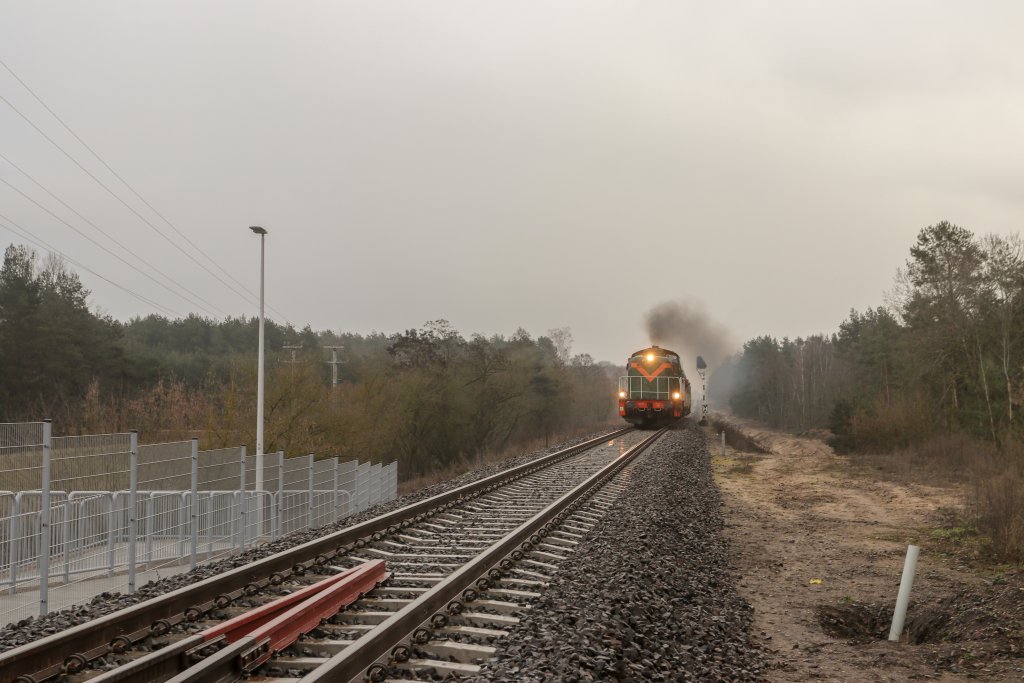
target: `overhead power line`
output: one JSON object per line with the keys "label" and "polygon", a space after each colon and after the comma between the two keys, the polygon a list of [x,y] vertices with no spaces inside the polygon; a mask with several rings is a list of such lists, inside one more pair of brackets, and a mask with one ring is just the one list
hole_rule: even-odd
{"label": "overhead power line", "polygon": [[161,231],[140,213],[112,190],[48,135],[4,96],[0,94],[0,99],[19,115],[41,135],[113,197],[130,211],[173,247],[238,295],[247,300],[247,295],[243,294],[226,282],[177,243]]}
{"label": "overhead power line", "polygon": [[[10,188],[48,214],[96,246],[164,289],[204,311],[215,318],[217,314],[205,306],[171,289],[144,270],[115,252],[58,215],[18,188],[5,179],[0,177],[0,182]],[[224,311],[211,304],[211,306],[222,314],[227,315]],[[131,253],[127,248],[122,247]]]}
{"label": "overhead power line", "polygon": [[[225,275],[239,286],[248,294],[250,303],[258,303],[259,297],[254,292],[232,275],[151,204],[63,120],[7,63],[0,59],[0,64],[44,109],[97,160],[127,188],[137,198],[176,233],[188,244]],[[230,289],[246,300],[246,296],[224,281],[171,240],[118,196],[43,132],[23,114],[4,98],[5,102],[49,141],[113,196],[159,234],[171,243],[180,251]],[[266,303],[266,307],[287,321],[287,316]]]}
{"label": "overhead power line", "polygon": [[183,317],[180,313],[130,289],[100,274],[46,242],[40,238],[33,237],[29,231],[5,215],[0,214],[0,226],[18,237],[27,241],[41,249],[49,251],[58,255],[65,260],[80,269],[85,271],[130,295],[142,302],[173,317]]}
{"label": "overhead power line", "polygon": [[[114,237],[69,205],[5,155],[0,151],[0,158],[10,165],[63,206],[141,263],[161,276],[174,286],[195,298],[194,299],[176,292],[171,291],[176,296],[205,311],[211,315],[215,315],[210,309],[215,309],[221,313],[226,315],[225,311],[165,273]],[[70,226],[48,209],[19,189],[15,187],[5,180],[0,180],[50,215]],[[88,239],[82,232],[72,227],[79,234]]]}

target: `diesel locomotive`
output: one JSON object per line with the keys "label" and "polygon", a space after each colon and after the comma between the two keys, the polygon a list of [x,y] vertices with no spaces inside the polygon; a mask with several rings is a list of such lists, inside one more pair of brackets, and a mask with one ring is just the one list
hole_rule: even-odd
{"label": "diesel locomotive", "polygon": [[692,403],[691,386],[681,366],[678,354],[655,345],[633,353],[627,361],[627,375],[619,378],[618,387],[618,397],[619,415],[628,422],[643,428],[651,428],[663,426],[690,414]]}

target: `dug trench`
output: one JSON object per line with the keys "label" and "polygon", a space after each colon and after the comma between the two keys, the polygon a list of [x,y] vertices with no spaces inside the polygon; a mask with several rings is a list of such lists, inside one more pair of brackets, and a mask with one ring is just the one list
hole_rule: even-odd
{"label": "dug trench", "polygon": [[[963,509],[963,488],[888,481],[873,475],[852,459],[835,455],[818,434],[793,435],[719,414],[710,431],[715,477],[722,492],[731,559],[742,574],[737,593],[754,607],[752,629],[770,642],[766,677],[773,681],[1023,680],[1024,672],[1021,647],[1024,636],[1024,578],[1018,569],[993,565],[979,555],[976,544],[957,542],[952,511]],[[920,545],[921,553],[905,629],[899,644],[887,642],[906,545]],[[723,455],[718,438],[724,428],[728,444]]]}

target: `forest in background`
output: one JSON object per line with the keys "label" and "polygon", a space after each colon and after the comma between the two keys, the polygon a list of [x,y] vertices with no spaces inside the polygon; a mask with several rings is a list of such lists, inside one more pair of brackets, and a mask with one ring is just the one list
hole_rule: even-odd
{"label": "forest in background", "polygon": [[988,534],[999,556],[1024,560],[1024,423],[1020,414],[1024,397],[1024,243],[1019,236],[981,236],[945,221],[920,230],[904,267],[899,270],[887,305],[860,312],[853,310],[834,334],[792,339],[763,336],[751,340],[710,378],[709,393],[720,404],[728,404],[734,413],[792,430],[830,429],[829,442],[838,453],[867,454],[890,453],[919,479],[938,473],[950,480],[970,482],[973,521]]}
{"label": "forest in background", "polygon": [[[433,473],[493,452],[602,424],[614,417],[614,382],[620,370],[583,354],[571,354],[572,336],[566,327],[535,338],[521,328],[510,336],[464,337],[443,319],[397,334],[345,334],[297,327],[266,321],[265,451],[299,455],[313,453],[380,461],[398,460],[402,479]],[[195,315],[177,320],[154,315],[121,322],[92,310],[81,279],[56,258],[39,259],[31,249],[13,244],[6,249],[0,276],[0,421],[54,419],[55,434],[99,433],[137,429],[146,443],[200,436],[202,449],[255,443],[258,318],[230,318],[218,321]],[[332,387],[329,346],[341,346],[338,385]]]}
{"label": "forest in background", "polygon": [[747,342],[740,353],[711,377],[711,392],[720,400],[725,394],[734,413],[792,429],[831,428],[838,450],[872,450],[904,447],[938,433],[963,432],[998,443],[1020,440],[1022,426],[1020,411],[1024,396],[1024,244],[1018,235],[978,237],[962,227],[943,222],[920,231],[905,267],[899,271],[889,305],[850,314],[834,334],[780,340],[766,335]]}

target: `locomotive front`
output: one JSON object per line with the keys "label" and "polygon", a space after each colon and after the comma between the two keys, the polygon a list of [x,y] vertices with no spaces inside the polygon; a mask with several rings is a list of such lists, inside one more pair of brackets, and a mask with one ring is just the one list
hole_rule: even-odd
{"label": "locomotive front", "polygon": [[641,427],[658,427],[673,422],[691,413],[691,390],[681,366],[678,353],[655,346],[634,352],[627,362],[627,375],[619,378],[618,396],[619,414],[628,422]]}

